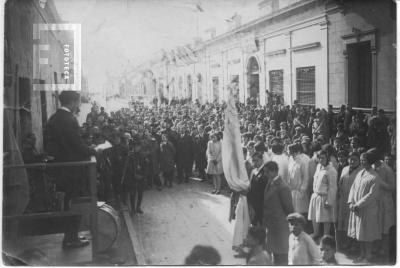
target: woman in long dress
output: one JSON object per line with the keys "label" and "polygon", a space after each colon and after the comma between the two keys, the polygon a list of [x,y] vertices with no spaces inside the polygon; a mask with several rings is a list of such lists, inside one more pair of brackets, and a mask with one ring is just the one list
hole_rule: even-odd
{"label": "woman in long dress", "polygon": [[324,231],[324,235],[329,235],[331,224],[336,221],[336,205],[337,183],[337,174],[336,169],[332,167],[328,160],[328,152],[322,150],[317,153],[319,163],[317,166],[313,183],[313,193],[311,197],[308,215],[308,219],[312,221],[314,232],[312,236],[315,240],[319,235],[319,228],[321,223],[323,223]]}
{"label": "woman in long dress", "polygon": [[361,169],[360,162],[360,155],[356,152],[350,153],[348,161],[349,165],[344,167],[341,174],[338,185],[338,206],[337,235],[337,244],[344,248],[350,247],[350,242],[347,236],[348,225],[349,221],[349,216],[350,212],[348,204],[348,199],[351,186],[352,186],[356,176]]}
{"label": "woman in long dress", "polygon": [[222,159],[222,153],[221,142],[217,133],[215,132],[214,132],[210,134],[210,140],[207,145],[207,152],[206,150],[208,164],[207,165],[207,174],[208,174],[212,175],[213,179],[213,184],[214,188],[212,192],[212,194],[220,194],[221,186],[221,175],[223,174]]}
{"label": "woman in long dress", "polygon": [[355,239],[360,242],[361,248],[361,255],[354,261],[361,262],[370,261],[371,257],[372,241],[381,239],[381,231],[379,219],[379,189],[378,174],[372,169],[373,157],[371,153],[363,153],[361,156],[361,165],[363,169],[358,173],[350,190],[348,201],[350,211],[348,231],[348,236]]}

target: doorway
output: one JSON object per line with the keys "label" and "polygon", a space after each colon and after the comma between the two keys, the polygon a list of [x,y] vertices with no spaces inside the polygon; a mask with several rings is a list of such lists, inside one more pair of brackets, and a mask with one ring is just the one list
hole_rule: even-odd
{"label": "doorway", "polygon": [[371,43],[372,42],[368,41],[363,42],[348,44],[346,49],[348,58],[348,103],[353,107],[366,108],[370,108],[372,105],[372,72],[371,47]]}
{"label": "doorway", "polygon": [[249,59],[247,67],[247,97],[252,101],[250,102],[255,102],[259,103],[259,97],[260,92],[259,85],[259,74],[260,70],[259,69],[259,65],[256,58],[254,56]]}

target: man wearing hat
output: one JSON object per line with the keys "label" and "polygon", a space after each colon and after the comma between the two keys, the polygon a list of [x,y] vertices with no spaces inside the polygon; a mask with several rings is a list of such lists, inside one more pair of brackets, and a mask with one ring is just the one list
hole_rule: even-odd
{"label": "man wearing hat", "polygon": [[318,135],[315,140],[316,141],[321,144],[321,146],[327,143],[327,139],[326,136],[322,135]]}
{"label": "man wearing hat", "polygon": [[299,213],[294,213],[288,214],[287,219],[289,223],[289,227],[290,231],[289,240],[288,265],[316,265],[320,264],[322,260],[321,258],[320,251],[318,247],[315,243],[313,239],[305,232],[304,233],[304,228],[306,224],[305,218]]}
{"label": "man wearing hat", "polygon": [[[164,134],[166,134],[168,138],[168,141],[170,141],[174,147],[176,149],[178,145],[178,141],[180,137],[176,131],[172,130],[173,123],[171,119],[170,118],[166,118],[165,121],[165,130]],[[177,163],[177,156],[175,152],[174,159],[176,165]]]}
{"label": "man wearing hat", "polygon": [[[54,156],[55,162],[71,162],[88,160],[90,156],[95,154],[95,150],[86,145],[80,135],[80,130],[78,122],[74,114],[78,109],[80,105],[80,94],[74,91],[62,91],[59,96],[61,107],[49,118],[45,135],[46,143],[46,150],[50,156]],[[64,205],[67,211],[70,209],[70,203],[72,199],[78,197],[84,181],[85,171],[80,167],[63,167],[57,169],[56,182],[57,189],[65,193]],[[82,216],[72,216],[64,218],[66,222],[63,243],[63,249],[69,249],[87,246],[89,241],[78,236],[79,228]]]}
{"label": "man wearing hat", "polygon": [[292,138],[292,140],[294,140],[301,139],[301,135],[302,127],[299,125],[297,125],[294,127],[295,131],[295,132]]}
{"label": "man wearing hat", "polygon": [[301,138],[301,144],[303,153],[309,156],[310,157],[312,157],[312,153],[310,149],[310,146],[311,140],[307,135],[303,135]]}
{"label": "man wearing hat", "polygon": [[270,120],[270,128],[269,132],[273,135],[275,136],[277,131],[278,131],[276,124],[276,121],[274,120]]}
{"label": "man wearing hat", "polygon": [[207,179],[207,174],[206,176],[205,170],[207,166],[207,159],[206,155],[207,145],[209,139],[208,135],[205,131],[204,127],[202,124],[198,124],[197,127],[198,133],[195,137],[194,139],[195,147],[195,159],[196,169],[198,170],[200,177],[203,181]]}
{"label": "man wearing hat", "polygon": [[287,215],[293,212],[293,208],[290,190],[279,174],[279,168],[276,162],[270,161],[264,165],[264,175],[268,180],[266,184],[263,196],[262,223],[263,228],[267,230],[267,239],[266,248],[269,253],[272,253],[274,261],[274,265],[287,265],[288,261],[288,255],[289,245],[288,247],[289,229],[286,220]]}
{"label": "man wearing hat", "polygon": [[361,140],[356,136],[355,136],[350,139],[350,151],[352,152],[354,152],[358,151],[358,150],[361,146]]}

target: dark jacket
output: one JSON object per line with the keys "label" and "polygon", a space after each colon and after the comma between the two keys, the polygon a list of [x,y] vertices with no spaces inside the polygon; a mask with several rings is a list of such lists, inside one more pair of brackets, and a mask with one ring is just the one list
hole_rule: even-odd
{"label": "dark jacket", "polygon": [[159,159],[160,164],[160,168],[161,172],[166,172],[173,171],[174,169],[175,164],[174,157],[176,153],[175,148],[171,142],[162,142],[160,145],[160,161]]}
{"label": "dark jacket", "polygon": [[292,197],[289,188],[283,180],[279,176],[268,182],[264,192],[262,223],[267,230],[267,251],[279,254],[288,254],[288,244],[289,230],[288,223],[286,219],[287,215],[293,212]]}
{"label": "dark jacket", "polygon": [[148,158],[143,155],[144,154],[130,152],[127,157],[124,169],[123,170],[123,179],[122,183],[123,187],[129,190],[129,191],[133,191],[139,184],[143,184],[147,178],[148,170]]}
{"label": "dark jacket", "polygon": [[191,165],[193,164],[195,151],[194,150],[194,141],[192,137],[187,133],[186,133],[178,139],[177,144],[176,152],[177,156],[177,163],[184,166]]}
{"label": "dark jacket", "polygon": [[154,175],[159,173],[159,160],[160,148],[159,144],[155,138],[147,138],[145,141],[144,145],[148,155],[148,171],[150,176]]}
{"label": "dark jacket", "polygon": [[251,173],[250,182],[250,187],[249,191],[247,195],[248,203],[249,207],[253,213],[250,213],[250,220],[253,225],[262,224],[263,214],[264,191],[268,181],[267,177],[264,174],[263,169],[259,172],[255,172],[255,170]]}
{"label": "dark jacket", "polygon": [[123,170],[128,154],[128,148],[125,146],[121,144],[117,144],[110,148],[109,157],[111,163],[111,167],[114,178],[119,180],[122,178]]}
{"label": "dark jacket", "polygon": [[206,154],[207,146],[209,139],[208,134],[206,133],[202,134],[204,135],[199,134],[195,136],[194,140],[195,146],[195,152],[196,158],[199,157],[203,157],[203,155],[206,159]]}
{"label": "dark jacket", "polygon": [[[89,148],[84,142],[80,135],[80,130],[78,122],[71,112],[66,111],[62,109],[58,109],[50,118],[48,122],[45,134],[46,144],[46,149],[47,153],[55,158],[55,162],[65,162],[89,160],[90,155],[94,154],[94,150]],[[83,187],[87,184],[84,179],[88,177],[87,169],[83,167],[60,167],[52,171],[55,177],[58,190],[66,193],[65,201],[68,205],[68,200],[73,197],[79,196],[82,193],[88,191]]]}
{"label": "dark jacket", "polygon": [[80,128],[77,120],[72,113],[59,108],[50,118],[47,123],[45,136],[46,142],[46,150],[48,154],[54,157],[56,162],[81,161],[89,159],[90,155],[94,153],[84,142],[80,135]]}

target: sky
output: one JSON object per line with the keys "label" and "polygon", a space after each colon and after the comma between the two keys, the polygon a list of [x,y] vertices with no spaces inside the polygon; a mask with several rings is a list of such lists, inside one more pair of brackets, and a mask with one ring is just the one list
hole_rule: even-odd
{"label": "sky", "polygon": [[[87,77],[90,92],[101,91],[107,78],[107,74],[118,76],[129,66],[137,65],[150,58],[162,49],[171,49],[177,46],[192,43],[198,32],[203,40],[207,39],[206,30],[212,27],[216,28],[217,36],[227,31],[227,20],[236,13],[242,15],[242,23],[252,20],[259,16],[257,4],[262,0],[54,0],[58,12],[62,20],[69,23],[81,23],[82,39],[82,67],[83,75]],[[198,11],[196,4],[201,6],[203,12]]]}

